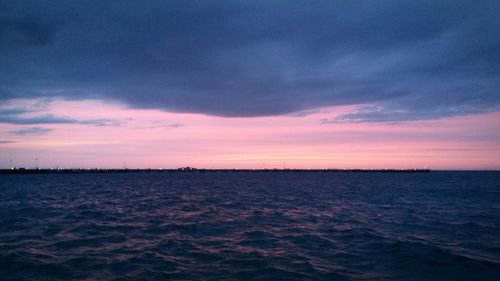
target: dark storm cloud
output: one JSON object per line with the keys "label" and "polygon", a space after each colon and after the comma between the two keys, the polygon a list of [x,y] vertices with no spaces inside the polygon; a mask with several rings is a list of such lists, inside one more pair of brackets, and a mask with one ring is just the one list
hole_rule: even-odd
{"label": "dark storm cloud", "polygon": [[3,101],[16,98],[57,97],[72,99],[93,98],[114,99],[136,108],[155,108],[176,112],[193,112],[224,116],[255,116],[289,114],[332,105],[369,104],[376,107],[340,117],[338,121],[396,121],[429,119],[497,110],[500,103],[500,68],[497,62],[500,55],[500,1],[448,1],[128,1],[1,1],[0,8],[0,95]]}
{"label": "dark storm cloud", "polygon": [[19,136],[36,135],[45,135],[52,131],[53,131],[53,129],[38,127],[33,127],[29,128],[26,128],[17,130],[9,131],[10,134]]}

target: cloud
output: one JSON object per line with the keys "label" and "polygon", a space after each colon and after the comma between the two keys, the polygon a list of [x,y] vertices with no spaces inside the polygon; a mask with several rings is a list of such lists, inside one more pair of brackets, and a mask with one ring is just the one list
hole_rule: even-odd
{"label": "cloud", "polygon": [[0,123],[7,123],[21,125],[26,125],[49,124],[76,124],[91,125],[100,127],[105,126],[120,126],[123,122],[118,120],[110,119],[97,119],[79,120],[67,117],[63,117],[57,116],[50,114],[45,114],[32,117],[20,117],[12,115],[4,116],[0,115]]}
{"label": "cloud", "polygon": [[97,119],[83,120],[77,121],[74,123],[82,124],[91,125],[99,127],[103,127],[114,126],[114,127],[122,125],[124,122],[119,120],[113,119],[104,119],[100,118],[102,119]]}
{"label": "cloud", "polygon": [[337,123],[362,123],[366,122],[389,123],[394,123],[411,121],[434,120],[449,116],[469,115],[472,114],[484,113],[490,111],[500,110],[499,106],[493,107],[489,110],[480,110],[473,106],[464,105],[458,106],[449,106],[431,107],[425,108],[414,108],[410,106],[406,107],[396,106],[365,106],[353,112],[339,115],[333,118],[327,119],[321,119],[320,123],[324,124]]}
{"label": "cloud", "polygon": [[17,130],[9,131],[9,134],[20,136],[37,135],[35,136],[41,135],[45,135],[52,131],[53,131],[53,129],[38,127],[33,127],[29,128],[21,129]]}
{"label": "cloud", "polygon": [[6,123],[22,125],[26,125],[47,124],[71,124],[78,123],[78,121],[74,119],[70,118],[62,117],[55,116],[51,114],[47,114],[45,115],[41,115],[33,117],[20,117],[13,115],[6,115],[4,116],[0,115],[0,123]]}
{"label": "cloud", "polygon": [[0,123],[6,123],[20,125],[30,125],[53,124],[77,124],[97,126],[99,127],[106,126],[121,126],[124,122],[119,120],[113,119],[106,119],[102,118],[98,119],[87,119],[81,120],[68,117],[58,116],[51,114],[41,114],[29,116],[26,116],[26,114],[32,114],[38,112],[35,110],[24,108],[0,108]]}
{"label": "cloud", "polygon": [[177,123],[171,123],[173,124],[169,124],[168,127],[171,128],[179,128],[184,126],[183,124]]}
{"label": "cloud", "polygon": [[496,62],[500,54],[499,20],[500,2],[487,0],[481,2],[464,0],[426,1],[317,1],[313,3],[298,1],[212,1],[208,2],[152,1],[145,3],[134,1],[78,1],[26,2],[2,0],[0,18],[0,102],[17,98],[114,99],[134,108],[152,108],[175,112],[191,112],[229,117],[278,115],[309,111],[324,106],[368,104],[379,108],[381,112],[363,112],[342,118],[358,122],[384,120],[400,121],[444,117],[497,110],[500,100],[500,67]]}
{"label": "cloud", "polygon": [[17,143],[15,141],[7,140],[0,140],[0,144],[6,144]]}

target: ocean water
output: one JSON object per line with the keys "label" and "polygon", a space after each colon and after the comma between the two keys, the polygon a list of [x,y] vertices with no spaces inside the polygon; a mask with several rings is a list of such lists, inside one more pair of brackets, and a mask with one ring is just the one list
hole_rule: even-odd
{"label": "ocean water", "polygon": [[349,173],[291,173],[185,172],[176,173],[4,175],[0,175],[0,280],[496,280],[500,280],[500,172],[436,172],[417,174]]}

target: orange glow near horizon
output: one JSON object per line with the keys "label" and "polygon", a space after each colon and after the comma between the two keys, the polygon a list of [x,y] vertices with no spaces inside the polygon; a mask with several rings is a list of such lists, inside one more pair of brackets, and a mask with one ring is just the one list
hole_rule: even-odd
{"label": "orange glow near horizon", "polygon": [[[40,114],[69,117],[76,120],[106,120],[111,121],[100,126],[91,123],[24,125],[0,124],[0,140],[10,140],[0,144],[1,167],[8,167],[10,158],[17,167],[32,167],[34,157],[39,158],[40,167],[121,168],[125,161],[128,168],[174,168],[188,166],[203,168],[416,168],[447,169],[500,169],[500,116],[498,112],[426,121],[395,123],[346,123],[322,124],[320,120],[351,111],[357,107],[338,107],[322,108],[309,115],[290,115],[250,118],[228,118],[186,113],[173,113],[156,110],[145,110],[131,109],[119,104],[92,100],[80,101],[69,101],[59,100],[50,103],[44,108],[32,114]],[[43,135],[16,135],[11,132],[29,127],[41,127],[52,130]],[[17,100],[17,104],[30,103]]]}

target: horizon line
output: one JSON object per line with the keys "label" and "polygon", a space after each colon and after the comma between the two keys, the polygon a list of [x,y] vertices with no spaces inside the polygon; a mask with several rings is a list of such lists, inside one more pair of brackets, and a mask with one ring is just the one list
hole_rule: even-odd
{"label": "horizon line", "polygon": [[7,168],[0,168],[0,174],[39,174],[62,173],[125,173],[148,172],[315,172],[350,173],[348,172],[357,173],[378,173],[428,173],[432,171],[440,171],[444,172],[448,171],[467,172],[467,171],[474,172],[486,171],[499,172],[500,169],[483,169],[479,170],[463,169],[440,169],[418,168],[332,168],[195,168],[187,166],[189,167],[167,168],[38,168],[19,168],[15,167]]}

